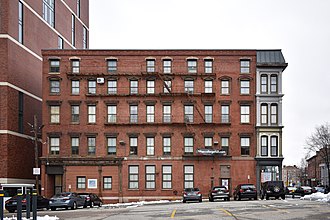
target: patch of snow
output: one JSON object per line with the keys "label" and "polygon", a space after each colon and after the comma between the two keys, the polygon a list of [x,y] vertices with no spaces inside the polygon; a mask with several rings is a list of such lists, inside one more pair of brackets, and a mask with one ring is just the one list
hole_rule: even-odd
{"label": "patch of snow", "polygon": [[[46,215],[42,217],[41,216],[37,216],[37,220],[59,220],[59,218],[55,216],[50,216]],[[5,217],[4,220],[16,220],[18,219],[14,216],[10,217]],[[23,217],[22,216],[22,220],[28,220],[27,218]],[[33,217],[29,218],[32,219],[32,218]]]}
{"label": "patch of snow", "polygon": [[325,202],[330,203],[330,193],[326,194],[319,192],[315,193],[314,193],[310,195],[304,195],[306,196],[299,198],[302,200],[307,200],[314,201]]}
{"label": "patch of snow", "polygon": [[125,203],[107,204],[103,204],[102,207],[109,208],[129,208],[142,206],[146,205],[163,204],[170,203],[183,202],[180,200],[171,201],[167,200],[160,200],[158,201],[143,201],[135,202]]}

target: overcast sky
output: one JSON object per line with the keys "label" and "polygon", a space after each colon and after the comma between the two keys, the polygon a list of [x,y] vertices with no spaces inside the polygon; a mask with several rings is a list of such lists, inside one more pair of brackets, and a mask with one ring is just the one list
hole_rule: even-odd
{"label": "overcast sky", "polygon": [[283,75],[283,121],[284,127],[283,136],[284,165],[299,165],[306,152],[304,148],[306,139],[314,130],[316,126],[330,121],[330,30],[330,0],[324,0],[221,0],[90,0],[90,49],[97,49],[281,49],[288,64],[289,64]]}

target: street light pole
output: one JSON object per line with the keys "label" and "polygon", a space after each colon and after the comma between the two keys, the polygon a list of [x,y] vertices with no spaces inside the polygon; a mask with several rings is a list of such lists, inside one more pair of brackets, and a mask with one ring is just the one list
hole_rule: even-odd
{"label": "street light pole", "polygon": [[[35,161],[35,168],[38,168],[39,167],[38,160],[38,154],[39,156],[38,149],[38,132],[37,117],[38,116],[34,115],[34,123],[33,127],[34,137],[34,145]],[[35,175],[36,187],[37,194],[39,194],[39,179],[38,175]]]}

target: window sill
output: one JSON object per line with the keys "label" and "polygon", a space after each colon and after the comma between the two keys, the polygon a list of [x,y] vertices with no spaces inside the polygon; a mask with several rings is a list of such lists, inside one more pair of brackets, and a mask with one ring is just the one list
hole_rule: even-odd
{"label": "window sill", "polygon": [[62,94],[60,93],[51,93],[48,95],[53,96],[60,96]]}
{"label": "window sill", "polygon": [[161,189],[161,191],[173,191],[173,188],[169,188],[167,189]]}
{"label": "window sill", "polygon": [[57,75],[61,73],[59,72],[49,72],[49,74],[53,75]]}
{"label": "window sill", "polygon": [[50,122],[50,125],[60,125],[60,122]]}
{"label": "window sill", "polygon": [[156,189],[144,189],[144,191],[156,191]]}
{"label": "window sill", "polygon": [[128,191],[139,191],[141,189],[138,188],[136,189],[128,189]]}
{"label": "window sill", "polygon": [[72,122],[69,124],[74,125],[79,125],[81,123],[79,122]]}

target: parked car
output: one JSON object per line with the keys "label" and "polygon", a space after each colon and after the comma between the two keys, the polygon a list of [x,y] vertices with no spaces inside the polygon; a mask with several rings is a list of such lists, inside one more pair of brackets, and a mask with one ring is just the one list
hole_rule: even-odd
{"label": "parked car", "polygon": [[326,193],[325,192],[325,187],[323,186],[317,186],[313,188],[317,191],[316,192]]}
{"label": "parked car", "polygon": [[62,192],[62,193],[54,195],[50,200],[49,204],[52,211],[54,211],[58,208],[66,208],[66,209],[70,208],[73,210],[77,208],[85,205],[85,198],[82,197],[76,193],[72,192]]}
{"label": "parked car", "polygon": [[287,186],[287,190],[286,194],[289,195],[293,195],[293,194],[297,188],[295,187],[293,187],[289,186],[288,188]]}
{"label": "parked car", "polygon": [[312,187],[306,186],[300,186],[302,187],[297,187],[297,188],[293,194],[292,197],[293,199],[295,196],[296,195],[303,196],[312,194],[313,193],[312,191]]}
{"label": "parked car", "polygon": [[261,186],[261,199],[267,198],[265,199],[267,200],[271,197],[275,197],[275,199],[277,199],[281,197],[283,199],[285,199],[286,189],[285,189],[283,181],[265,181]]}
{"label": "parked car", "polygon": [[101,207],[103,203],[102,201],[96,194],[92,193],[78,193],[78,195],[79,195],[85,199],[85,202],[84,207],[90,206],[92,209],[95,205]]}
{"label": "parked car", "polygon": [[196,200],[200,202],[202,202],[202,195],[199,189],[200,188],[185,188],[183,192],[183,203],[186,203],[186,201],[196,201]]}
{"label": "parked car", "polygon": [[235,187],[233,195],[234,196],[234,200],[242,200],[240,199],[245,198],[257,200],[257,191],[255,185],[251,184],[240,184]]}
{"label": "parked car", "polygon": [[209,201],[212,202],[217,199],[224,199],[224,201],[229,201],[230,199],[230,197],[228,189],[224,186],[216,186],[212,188],[209,193]]}
{"label": "parked car", "polygon": [[[5,209],[9,211],[7,212],[14,213],[17,209],[17,196],[14,196],[5,202]],[[37,209],[42,209],[44,208],[48,210],[50,208],[49,205],[49,199],[48,199],[43,196],[38,195],[37,198]],[[22,198],[22,209],[25,210],[26,210],[27,201],[26,196],[27,195],[23,195]],[[30,200],[31,208],[32,206],[32,195]]]}

